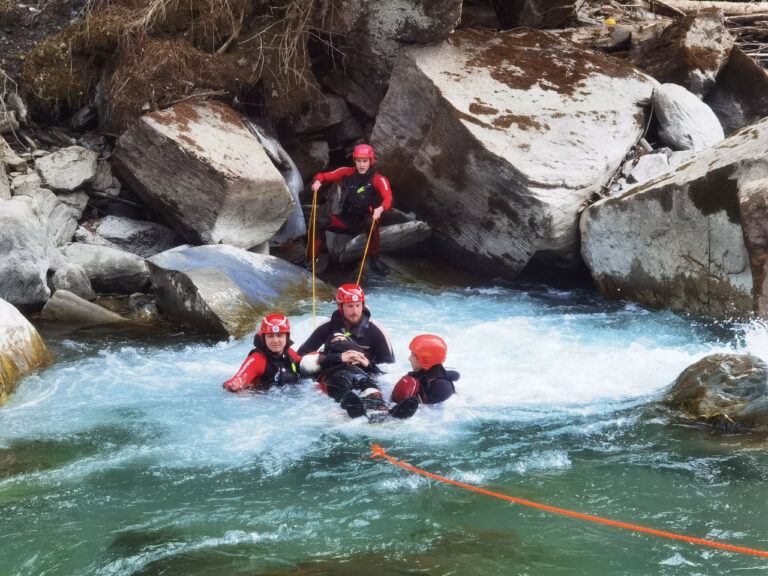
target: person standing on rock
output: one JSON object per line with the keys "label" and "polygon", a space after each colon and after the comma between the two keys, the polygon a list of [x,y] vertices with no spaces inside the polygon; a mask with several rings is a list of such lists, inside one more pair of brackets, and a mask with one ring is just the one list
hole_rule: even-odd
{"label": "person standing on rock", "polygon": [[378,222],[383,212],[391,207],[392,199],[390,183],[383,175],[376,173],[374,152],[372,147],[366,144],[360,144],[354,148],[353,155],[354,167],[343,167],[330,172],[319,173],[315,176],[311,188],[316,193],[324,183],[341,182],[341,210],[339,214],[329,214],[317,218],[314,235],[314,252],[312,244],[307,245],[307,268],[311,270],[313,253],[316,259],[320,252],[326,231],[356,235],[360,233],[371,233],[369,252],[371,268],[379,274],[384,275],[390,273],[387,265],[379,259],[380,239]]}
{"label": "person standing on rock", "polygon": [[236,374],[224,383],[222,387],[231,392],[238,392],[244,389],[251,389],[273,385],[295,384],[299,382],[301,375],[299,371],[300,357],[291,347],[290,332],[290,324],[288,318],[281,314],[270,314],[263,319],[259,330],[254,337],[254,347]]}

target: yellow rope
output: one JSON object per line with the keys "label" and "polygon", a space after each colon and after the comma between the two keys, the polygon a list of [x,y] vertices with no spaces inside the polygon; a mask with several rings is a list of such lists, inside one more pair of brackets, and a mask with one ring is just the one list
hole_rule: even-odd
{"label": "yellow rope", "polygon": [[316,326],[316,293],[315,270],[315,248],[316,244],[315,240],[316,232],[317,193],[317,190],[314,190],[313,197],[313,202],[311,212],[310,241],[312,248],[311,247],[312,270],[312,288],[313,310],[313,330]]}
{"label": "yellow rope", "polygon": [[356,283],[359,287],[360,281],[364,267],[373,230],[376,224],[377,220],[373,218],[371,228],[369,232],[365,248],[364,253]]}

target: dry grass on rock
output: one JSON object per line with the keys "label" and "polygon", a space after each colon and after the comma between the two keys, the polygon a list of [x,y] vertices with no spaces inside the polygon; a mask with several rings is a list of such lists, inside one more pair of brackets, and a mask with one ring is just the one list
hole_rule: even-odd
{"label": "dry grass on rock", "polygon": [[239,98],[263,103],[274,116],[282,116],[298,109],[319,88],[311,70],[307,46],[311,31],[314,0],[88,0],[86,19],[66,27],[58,34],[39,43],[27,56],[22,77],[25,93],[36,113],[53,116],[75,111],[92,100],[94,90],[103,70],[113,72],[104,92],[112,104],[112,118],[118,128],[124,128],[145,112],[194,98],[216,97],[229,101]]}

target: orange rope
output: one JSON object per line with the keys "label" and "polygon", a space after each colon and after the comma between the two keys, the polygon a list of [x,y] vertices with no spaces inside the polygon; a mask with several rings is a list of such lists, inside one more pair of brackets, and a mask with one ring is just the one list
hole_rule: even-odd
{"label": "orange rope", "polygon": [[371,458],[381,457],[402,468],[433,479],[486,495],[551,512],[609,525],[630,530],[652,534],[659,536],[741,553],[759,556],[768,557],[768,552],[759,550],[735,546],[718,542],[696,538],[606,519],[545,505],[486,490],[460,482],[448,479],[411,466],[388,455],[382,447],[371,444],[372,452]]}

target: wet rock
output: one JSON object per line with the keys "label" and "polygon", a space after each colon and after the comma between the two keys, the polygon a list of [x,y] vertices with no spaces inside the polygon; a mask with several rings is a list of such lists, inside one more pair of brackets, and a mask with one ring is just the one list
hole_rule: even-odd
{"label": "wet rock", "polygon": [[640,183],[651,179],[654,177],[667,171],[669,167],[669,163],[666,154],[661,153],[655,154],[647,154],[639,158],[629,173],[627,180],[628,183]]}
{"label": "wet rock", "polygon": [[694,95],[683,87],[675,84],[664,84],[654,87],[653,98],[654,111],[657,115],[659,124],[658,134],[662,142],[676,150],[701,150],[709,147],[723,140],[724,133],[717,117],[711,109]]}
{"label": "wet rock", "polygon": [[288,152],[298,168],[304,182],[310,182],[316,174],[326,169],[329,162],[329,146],[327,142],[323,141],[311,141],[289,149]]}
{"label": "wet rock", "polygon": [[270,160],[257,139],[245,127],[238,114],[224,104],[210,101],[196,104],[182,103],[165,110],[147,115],[120,137],[115,153],[113,167],[117,170],[124,182],[190,242],[207,244],[224,243],[247,249],[260,244],[272,237],[295,209],[295,203],[283,177]]}
{"label": "wet rock", "polygon": [[143,258],[131,253],[113,247],[85,244],[78,242],[65,246],[62,250],[62,254],[67,261],[81,266],[85,271],[94,289],[101,293],[111,293],[130,294],[142,290],[147,283],[149,276],[146,264]]}
{"label": "wet rock", "polygon": [[349,118],[350,114],[345,101],[341,97],[331,94],[326,94],[314,99],[309,104],[308,110],[294,116],[291,121],[291,125],[294,131],[299,134],[318,132],[341,123]]}
{"label": "wet rock", "polygon": [[716,9],[707,9],[684,17],[666,28],[655,43],[641,54],[636,53],[633,62],[660,82],[679,84],[698,96],[702,97],[714,86],[716,77],[725,65],[734,42],[733,38],[725,26],[722,12]]}
{"label": "wet rock", "polygon": [[0,160],[9,166],[12,170],[19,170],[26,167],[26,162],[23,158],[19,157],[6,141],[4,138],[0,137]]}
{"label": "wet rock", "polygon": [[718,76],[716,84],[706,96],[705,101],[717,116],[726,134],[730,134],[763,118],[768,116],[768,73],[751,58],[744,53],[737,45],[731,51],[728,63]]}
{"label": "wet rock", "polygon": [[131,321],[103,307],[88,301],[71,292],[63,289],[58,289],[45,305],[40,315],[43,320],[64,322],[81,326],[88,326],[108,324],[130,323]]}
{"label": "wet rock", "polygon": [[433,236],[459,263],[497,275],[515,276],[535,257],[551,266],[572,267],[578,263],[578,213],[581,205],[606,183],[635,144],[644,127],[644,107],[651,99],[652,81],[621,61],[577,47],[551,34],[530,30],[490,34],[460,30],[448,42],[402,51],[390,80],[390,89],[382,104],[371,138],[379,171],[390,179],[397,205],[433,225]]}
{"label": "wet rock", "polygon": [[43,180],[45,186],[56,191],[73,191],[92,179],[96,173],[97,161],[97,154],[80,146],[70,146],[39,158],[35,162],[38,171]]}
{"label": "wet rock", "polygon": [[[431,235],[431,228],[426,222],[416,221],[383,226],[380,231],[380,248],[382,253],[386,253],[411,248],[422,242],[426,241]],[[356,236],[343,245],[339,254],[333,256],[342,263],[361,261],[367,243],[367,234],[361,234]]]}
{"label": "wet rock", "polygon": [[[195,330],[225,338],[229,336],[242,337],[255,330],[262,317],[271,311],[278,310],[288,315],[301,309],[300,300],[312,299],[312,277],[306,270],[275,257],[255,254],[228,245],[218,245],[174,249],[154,256],[147,260],[159,310],[168,317]],[[321,294],[330,295],[330,288],[321,283]]]}
{"label": "wet rock", "polygon": [[654,308],[668,308],[678,312],[721,317],[748,317],[754,313],[768,318],[768,286],[765,279],[768,274],[768,234],[765,230],[768,212],[768,160],[764,154],[768,144],[768,123],[767,119],[735,134],[714,147],[699,153],[686,163],[624,193],[595,203],[584,212],[581,223],[582,253],[598,288],[607,297],[635,300]]}
{"label": "wet rock", "polygon": [[0,200],[10,200],[11,194],[10,183],[6,171],[6,167],[4,162],[0,159]]}
{"label": "wet rock", "polygon": [[753,355],[715,354],[706,357],[687,368],[676,380],[671,390],[665,397],[665,403],[688,417],[705,422],[719,428],[729,430],[768,430],[768,364]]}
{"label": "wet rock", "polygon": [[158,223],[147,221],[141,221],[119,216],[107,216],[101,219],[85,222],[76,233],[76,239],[80,242],[116,247],[139,256],[145,258],[183,244],[183,240],[175,231],[168,227]]}
{"label": "wet rock", "polygon": [[94,299],[96,295],[92,287],[89,279],[83,267],[79,265],[68,262],[57,269],[50,279],[50,283],[53,289],[52,291],[63,290],[73,293],[81,298],[89,301]]}
{"label": "wet rock", "polygon": [[38,219],[33,209],[29,198],[20,197],[9,200],[0,201],[0,244],[3,256],[0,260],[0,298],[14,304],[34,304],[45,302],[51,294],[46,281],[46,275],[51,263],[51,252],[53,248],[45,229]]}
{"label": "wet rock", "polygon": [[7,301],[0,299],[0,404],[4,403],[7,398],[21,379],[38,368],[46,366],[52,363],[53,359],[48,349],[37,331],[19,311]]}
{"label": "wet rock", "polygon": [[574,20],[578,3],[574,0],[524,0],[513,2],[497,2],[497,13],[502,24],[506,28],[512,28],[522,26],[529,26],[535,28],[561,28],[569,22]]}

